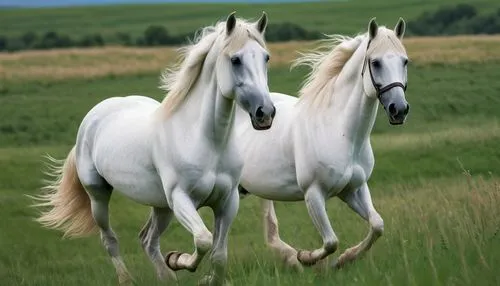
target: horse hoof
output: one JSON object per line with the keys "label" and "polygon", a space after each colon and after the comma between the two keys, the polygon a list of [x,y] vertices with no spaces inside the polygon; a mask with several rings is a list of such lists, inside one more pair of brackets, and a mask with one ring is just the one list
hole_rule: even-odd
{"label": "horse hoof", "polygon": [[172,251],[168,253],[167,253],[164,258],[166,264],[171,270],[175,271],[182,270],[180,269],[182,268],[178,267],[177,262],[182,253],[177,251]]}
{"label": "horse hoof", "polygon": [[178,265],[178,261],[182,254],[184,254],[184,253],[177,251],[171,251],[165,255],[164,260],[166,264],[171,270],[176,271],[182,270],[185,269],[189,271],[190,272],[195,272],[196,270],[196,268],[183,267]]}
{"label": "horse hoof", "polygon": [[317,261],[312,260],[311,257],[311,252],[306,250],[299,250],[297,253],[297,258],[300,263],[305,266],[311,266],[315,265]]}
{"label": "horse hoof", "polygon": [[340,259],[336,258],[332,261],[331,266],[331,268],[335,270],[339,270],[341,267],[340,263],[339,265],[339,260]]}
{"label": "horse hoof", "polygon": [[210,275],[205,275],[198,283],[197,285],[200,286],[220,285],[223,286],[231,286],[231,284],[228,280],[218,281],[220,283],[217,283],[217,281],[214,281],[214,277]]}

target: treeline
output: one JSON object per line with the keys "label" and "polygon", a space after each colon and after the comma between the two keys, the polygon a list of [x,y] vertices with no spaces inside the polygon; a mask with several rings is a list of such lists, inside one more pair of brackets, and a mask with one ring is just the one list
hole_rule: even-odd
{"label": "treeline", "polygon": [[[193,37],[194,33],[190,33],[179,35],[171,35],[165,27],[156,25],[151,25],[144,31],[142,35],[136,38],[132,37],[129,33],[120,32],[109,39],[105,39],[102,35],[98,34],[87,35],[77,38],[52,31],[47,32],[40,35],[34,32],[28,32],[18,37],[10,37],[0,36],[0,51],[17,51],[22,50],[66,48],[71,47],[81,47],[104,46],[110,44],[128,46],[163,46],[180,45],[184,44]],[[267,29],[266,34],[266,40],[269,42],[278,42],[294,40],[312,40],[321,38],[322,34],[316,31],[309,31],[295,24],[286,22],[278,24],[270,24]]]}
{"label": "treeline", "polygon": [[488,14],[479,14],[477,10],[474,6],[467,4],[459,4],[455,6],[445,6],[433,12],[425,12],[416,19],[408,23],[408,30],[411,35],[420,35],[424,36],[445,35],[472,34],[495,34],[500,33],[500,8],[497,10]]}

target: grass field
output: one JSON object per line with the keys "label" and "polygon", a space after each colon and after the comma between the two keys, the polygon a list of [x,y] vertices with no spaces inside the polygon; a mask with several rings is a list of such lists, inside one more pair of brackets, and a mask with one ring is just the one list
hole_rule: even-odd
{"label": "grass field", "polygon": [[[258,4],[183,4],[153,5],[128,5],[118,6],[34,9],[0,10],[0,35],[19,35],[29,31],[44,33],[48,31],[55,31],[74,36],[96,33],[100,33],[107,39],[115,37],[116,32],[126,32],[135,37],[142,34],[149,24],[163,25],[173,34],[179,34],[193,31],[198,28],[222,19],[232,11],[237,11],[239,16],[256,19],[264,9],[270,16],[270,23],[293,22],[309,29],[327,33],[335,32],[345,34],[357,33],[367,25],[367,19],[376,16],[378,20],[391,26],[395,25],[398,17],[402,16],[406,19],[413,19],[424,11],[432,11],[443,5],[454,5],[458,2],[467,3],[467,1],[447,0],[351,0],[347,1],[322,1],[314,3]],[[473,3],[481,11],[486,11],[490,12],[499,7],[496,0],[477,0]]]}
{"label": "grass field", "polygon": [[[274,260],[263,245],[259,203],[253,196],[242,200],[239,213],[232,229],[229,244],[229,277],[233,285],[499,285],[500,277],[496,272],[500,264],[499,232],[500,228],[500,80],[500,64],[499,37],[457,37],[453,38],[414,38],[405,41],[412,62],[410,66],[407,98],[412,107],[406,126],[391,127],[381,111],[372,136],[376,165],[370,184],[375,205],[385,220],[385,233],[365,258],[341,271],[308,269],[302,274],[293,273]],[[0,285],[116,285],[114,270],[97,236],[73,240],[61,240],[60,233],[43,229],[31,220],[37,212],[27,207],[31,201],[22,194],[34,194],[41,185],[43,165],[40,157],[46,153],[59,157],[65,156],[73,142],[79,122],[90,108],[104,98],[118,95],[141,94],[160,99],[164,96],[157,87],[160,70],[175,59],[171,49],[143,49],[106,48],[101,50],[77,50],[17,53],[0,56],[0,223]],[[163,285],[156,280],[153,268],[139,246],[137,235],[147,218],[149,209],[115,194],[112,200],[112,223],[119,236],[125,260],[139,285]],[[277,203],[283,239],[300,248],[318,247],[322,242],[311,222],[303,203]],[[288,63],[294,56],[293,50],[312,47],[311,42],[270,45],[273,54],[270,80],[271,90],[295,94],[305,73],[303,69],[289,71]],[[340,243],[340,252],[360,241],[368,230],[367,225],[342,203],[335,199],[328,202],[328,211]],[[162,245],[164,252],[175,249],[189,251],[192,247],[191,236],[175,220],[163,236]],[[195,274],[179,272],[180,285],[193,285],[207,269],[207,260]],[[212,217],[207,209],[201,209],[208,225],[212,225]]]}

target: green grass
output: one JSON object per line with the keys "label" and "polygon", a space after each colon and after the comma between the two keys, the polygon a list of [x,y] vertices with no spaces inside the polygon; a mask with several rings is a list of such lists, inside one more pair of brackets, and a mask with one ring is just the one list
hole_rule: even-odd
{"label": "green grass", "polygon": [[[374,203],[385,220],[385,233],[365,258],[341,271],[320,272],[317,268],[309,268],[302,274],[293,273],[272,257],[264,246],[258,199],[251,197],[242,200],[240,210],[231,232],[229,247],[229,279],[236,285],[500,285],[500,277],[495,273],[500,263],[498,240],[500,225],[500,126],[498,120],[500,101],[499,62],[493,61],[484,64],[464,63],[453,65],[420,65],[410,67],[407,98],[411,105],[410,116],[405,126],[391,127],[381,109],[372,138],[376,159],[376,166],[370,182]],[[115,95],[141,94],[161,99],[157,73],[116,77],[111,76],[89,80],[3,82],[0,97],[0,195],[0,279],[2,285],[116,285],[114,270],[97,236],[72,240],[61,240],[60,233],[44,229],[31,220],[37,212],[27,207],[31,201],[22,194],[34,194],[41,185],[43,167],[41,155],[47,153],[60,158],[65,156],[73,142],[79,122],[87,111],[100,100]],[[112,224],[119,235],[122,253],[138,285],[165,285],[156,280],[153,268],[139,246],[137,234],[148,216],[148,209],[116,194],[112,201]],[[317,248],[322,241],[313,226],[303,203],[277,203],[283,239],[300,248]],[[328,202],[329,215],[341,244],[339,252],[361,240],[367,231],[367,224],[336,198]],[[305,72],[300,69],[289,72],[284,67],[270,70],[271,90],[294,94]],[[186,251],[192,250],[192,238],[175,220],[162,238],[163,252],[175,249]],[[196,273],[179,272],[180,285],[194,285],[209,266],[206,259]],[[211,226],[213,219],[208,209],[201,209],[207,225]],[[464,176],[461,164],[472,174]]]}
{"label": "green grass", "polygon": [[[23,34],[28,31],[43,33],[49,31],[55,31],[75,36],[93,33],[99,33],[108,38],[113,38],[117,32],[127,32],[135,37],[142,34],[146,27],[151,24],[164,25],[173,34],[191,32],[201,27],[211,24],[220,19],[224,19],[231,11],[236,11],[240,17],[257,19],[263,10],[269,13],[270,23],[293,22],[306,28],[328,33],[352,34],[364,31],[369,19],[376,16],[380,23],[391,27],[395,25],[398,17],[402,16],[406,19],[413,19],[425,11],[432,11],[443,5],[453,5],[457,3],[464,3],[468,1],[446,0],[437,1],[429,0],[391,0],[387,1],[351,0],[349,1],[323,1],[312,3],[262,4],[179,4],[157,5],[134,5],[91,7],[34,9],[18,9],[0,10],[0,34],[10,36]],[[481,11],[490,11],[494,8],[498,8],[497,2],[493,0],[479,0],[474,3]]]}
{"label": "green grass", "polygon": [[[165,96],[157,87],[159,83],[159,74],[144,74],[119,77],[113,76],[88,80],[42,81],[31,81],[27,84],[20,82],[3,82],[3,91],[0,95],[0,114],[10,115],[0,122],[0,146],[10,146],[16,144],[44,145],[51,144],[71,144],[74,140],[77,126],[87,111],[99,101],[112,96],[123,96],[133,94],[141,94],[160,100]],[[496,117],[500,100],[497,95],[500,91],[498,61],[479,65],[466,63],[455,65],[411,66],[409,72],[409,81],[407,99],[412,107],[407,123],[404,127],[394,127],[389,124],[386,116],[381,108],[373,133],[398,134],[402,132],[428,132],[434,130],[448,128],[450,123],[472,126],[486,122]],[[284,67],[271,69],[269,82],[272,90],[291,94],[295,94],[305,73],[305,69],[295,69],[290,72]]]}

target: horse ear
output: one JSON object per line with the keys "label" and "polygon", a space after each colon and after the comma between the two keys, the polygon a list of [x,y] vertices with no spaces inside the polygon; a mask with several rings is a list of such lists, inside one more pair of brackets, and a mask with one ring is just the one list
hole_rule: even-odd
{"label": "horse ear", "polygon": [[236,24],[236,20],[235,15],[236,12],[234,10],[228,17],[226,21],[226,31],[227,35],[230,35],[234,29]]}
{"label": "horse ear", "polygon": [[257,29],[262,35],[265,31],[267,26],[268,20],[268,18],[266,12],[263,11],[261,16],[256,25],[257,27]]}
{"label": "horse ear", "polygon": [[368,27],[370,40],[376,37],[378,30],[378,25],[375,20],[377,19],[374,16],[370,21]]}
{"label": "horse ear", "polygon": [[402,39],[404,35],[406,27],[406,24],[403,18],[400,17],[399,20],[394,29],[394,31],[396,35],[399,39]]}

